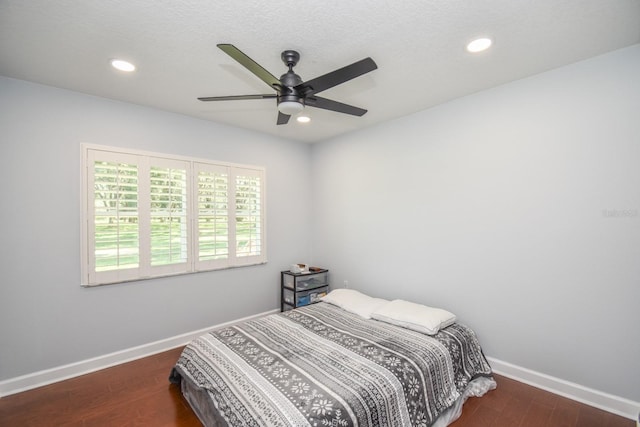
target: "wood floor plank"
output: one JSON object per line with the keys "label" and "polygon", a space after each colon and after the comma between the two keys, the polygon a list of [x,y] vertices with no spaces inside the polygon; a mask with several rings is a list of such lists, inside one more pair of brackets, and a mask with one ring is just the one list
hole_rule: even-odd
{"label": "wood floor plank", "polygon": [[[202,426],[182,396],[178,387],[168,382],[169,372],[181,353],[182,347],[93,373],[6,397],[0,399],[0,426],[5,427],[40,427],[44,426],[71,427],[139,426],[168,427],[191,427]],[[461,416],[451,427],[635,427],[635,422],[518,382],[508,378],[495,375],[498,387],[481,398],[470,398],[465,405]]]}
{"label": "wood floor plank", "polygon": [[[492,427],[515,427],[520,426],[526,412],[530,405],[529,401],[518,399],[509,396],[505,396],[505,408],[499,415],[494,422]],[[472,427],[473,423],[463,425],[459,426],[454,423],[454,427]],[[498,382],[498,389],[491,391],[497,393],[500,386]]]}
{"label": "wood floor plank", "polygon": [[546,425],[552,414],[553,408],[549,406],[534,400],[530,405],[521,422],[519,427],[540,427]]}
{"label": "wood floor plank", "polygon": [[605,426],[605,421],[604,412],[592,407],[584,406],[585,407],[580,407],[578,417],[577,426],[584,427],[601,427]]}
{"label": "wood floor plank", "polygon": [[579,403],[563,397],[559,396],[558,397],[555,408],[545,427],[573,427],[577,425],[577,421],[580,405]]}

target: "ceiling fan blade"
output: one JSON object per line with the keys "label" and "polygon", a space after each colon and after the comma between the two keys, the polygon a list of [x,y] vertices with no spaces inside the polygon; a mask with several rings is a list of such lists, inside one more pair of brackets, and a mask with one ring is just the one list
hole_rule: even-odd
{"label": "ceiling fan blade", "polygon": [[313,97],[305,98],[305,104],[312,107],[324,109],[338,112],[357,116],[361,116],[365,114],[368,110],[353,106],[328,99],[315,96]]}
{"label": "ceiling fan blade", "polygon": [[263,99],[268,99],[277,98],[277,94],[266,94],[264,95],[248,95],[226,96],[204,97],[197,98],[198,100],[203,101],[219,101],[240,100]]}
{"label": "ceiling fan blade", "polygon": [[282,90],[282,85],[279,79],[274,76],[253,60],[233,45],[229,44],[219,44],[216,46],[222,50],[271,87],[278,91]]}
{"label": "ceiling fan blade", "polygon": [[278,112],[277,125],[282,125],[287,124],[290,118],[290,115],[283,114],[282,112]]}
{"label": "ceiling fan blade", "polygon": [[374,70],[378,68],[376,64],[371,58],[366,58],[347,66],[311,80],[307,81],[295,86],[295,89],[304,96],[309,96],[323,91]]}

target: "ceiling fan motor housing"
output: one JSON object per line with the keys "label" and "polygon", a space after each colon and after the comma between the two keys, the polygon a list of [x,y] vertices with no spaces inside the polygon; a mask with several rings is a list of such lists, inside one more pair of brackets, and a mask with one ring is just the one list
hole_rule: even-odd
{"label": "ceiling fan motor housing", "polygon": [[[282,89],[278,95],[278,103],[287,101],[290,102],[297,102],[304,105],[304,97],[294,88],[303,82],[300,76],[293,72],[291,63],[289,63],[290,70],[279,78],[282,85]],[[299,59],[299,55],[294,51],[285,51],[282,55],[284,61],[286,52],[291,52],[297,55],[297,59]]]}

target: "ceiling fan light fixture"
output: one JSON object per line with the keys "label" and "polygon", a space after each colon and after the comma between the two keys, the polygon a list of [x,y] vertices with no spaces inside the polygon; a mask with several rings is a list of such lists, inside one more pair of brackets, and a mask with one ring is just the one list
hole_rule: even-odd
{"label": "ceiling fan light fixture", "polygon": [[489,48],[492,44],[492,40],[488,38],[478,38],[474,40],[467,44],[466,48],[468,52],[475,53],[481,52]]}
{"label": "ceiling fan light fixture", "polygon": [[304,110],[304,106],[302,103],[294,101],[283,101],[278,104],[278,109],[282,114],[291,115],[296,115],[300,113]]}

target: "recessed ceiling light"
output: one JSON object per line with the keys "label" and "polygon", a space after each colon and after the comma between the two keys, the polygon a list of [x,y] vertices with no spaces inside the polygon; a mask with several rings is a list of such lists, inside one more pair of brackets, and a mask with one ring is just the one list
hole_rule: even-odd
{"label": "recessed ceiling light", "polygon": [[466,49],[470,52],[475,53],[483,51],[487,49],[491,46],[492,42],[492,40],[488,38],[479,38],[472,41],[467,45]]}
{"label": "recessed ceiling light", "polygon": [[111,60],[111,65],[115,68],[121,71],[127,72],[131,72],[135,70],[136,69],[135,65],[127,61],[118,59],[115,59]]}
{"label": "recessed ceiling light", "polygon": [[310,117],[306,116],[298,116],[296,120],[301,123],[307,123],[311,121]]}

